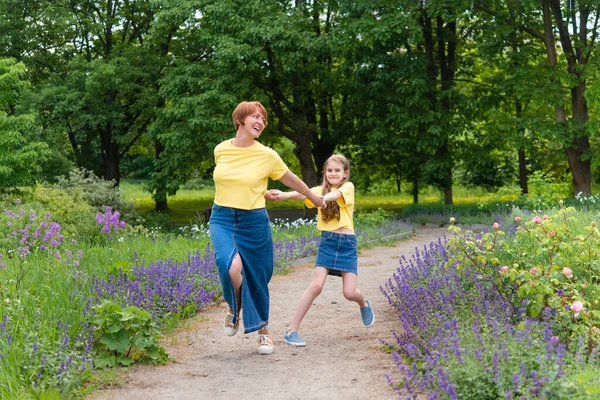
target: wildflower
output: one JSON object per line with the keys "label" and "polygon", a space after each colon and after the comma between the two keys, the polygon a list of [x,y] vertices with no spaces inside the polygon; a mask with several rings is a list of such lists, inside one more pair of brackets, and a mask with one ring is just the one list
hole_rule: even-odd
{"label": "wildflower", "polygon": [[497,228],[498,230],[500,226],[498,222],[494,222],[493,227],[493,229],[497,230]]}
{"label": "wildflower", "polygon": [[515,220],[516,222],[520,222],[521,221],[521,217],[517,216],[516,215]]}
{"label": "wildflower", "polygon": [[583,309],[584,307],[582,302],[580,301],[575,301],[572,305],[571,303],[570,309],[574,312],[575,312],[574,316],[577,317]]}
{"label": "wildflower", "polygon": [[509,268],[508,266],[502,266],[500,269],[501,272],[504,273],[508,272]]}
{"label": "wildflower", "polygon": [[573,273],[571,269],[567,267],[564,267],[562,270],[562,274],[566,276],[567,278],[571,278],[573,277]]}
{"label": "wildflower", "polygon": [[535,216],[533,219],[533,222],[536,224],[541,224],[541,218],[539,216]]}
{"label": "wildflower", "polygon": [[531,268],[530,272],[532,275],[536,275],[538,271],[537,270],[534,266],[533,268]]}
{"label": "wildflower", "polygon": [[550,338],[550,342],[553,346],[557,346],[559,343],[559,337],[557,336],[553,336]]}

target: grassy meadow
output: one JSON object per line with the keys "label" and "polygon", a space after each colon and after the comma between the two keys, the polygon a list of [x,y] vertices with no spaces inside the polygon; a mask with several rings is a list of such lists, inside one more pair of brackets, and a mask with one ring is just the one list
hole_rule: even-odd
{"label": "grassy meadow", "polygon": [[[570,197],[550,186],[521,197],[514,188],[494,193],[456,188],[453,206],[443,206],[440,193],[430,189],[421,194],[418,205],[407,195],[357,195],[355,224],[360,248],[386,242],[384,238],[413,231],[416,224],[431,223],[457,227],[476,223],[489,226],[485,235],[466,233],[467,237],[422,254],[418,265],[399,268],[385,285],[392,306],[407,310],[408,304],[428,304],[433,308],[417,311],[428,318],[399,319],[398,329],[407,332],[387,347],[406,377],[405,383],[390,382],[401,394],[406,390],[428,391],[436,398],[451,398],[464,387],[464,377],[474,373],[486,383],[481,391],[463,392],[465,398],[479,399],[483,392],[501,393],[503,398],[546,390],[559,400],[569,389],[584,395],[597,391],[597,341],[600,330],[598,249],[600,238],[596,225],[600,197]],[[0,355],[0,398],[30,399],[79,398],[91,392],[106,379],[116,379],[113,370],[139,363],[162,364],[170,360],[160,344],[164,333],[222,299],[203,211],[211,205],[213,192],[209,184],[184,188],[169,200],[170,212],[163,214],[152,213],[153,201],[139,182],[124,182],[119,189],[73,176],[70,182],[56,187],[41,186],[0,196]],[[275,269],[277,274],[289,273],[291,261],[316,253],[319,237],[314,219],[273,221]],[[455,325],[454,320],[477,323],[450,328],[450,336],[429,337],[434,346],[426,347],[420,338]],[[270,210],[303,209],[300,202],[267,203]],[[482,304],[487,307],[476,322],[466,316]],[[531,346],[520,341],[519,331],[535,339]],[[477,342],[490,349],[484,354],[469,350],[478,348]],[[565,391],[545,382],[564,382]],[[493,338],[504,337],[508,347],[492,347],[504,343]],[[541,348],[546,348],[543,359],[535,359]],[[518,385],[508,378],[520,373]],[[432,297],[426,303],[419,300],[424,296]],[[443,372],[433,379],[432,370]],[[459,302],[446,308],[452,298]],[[525,345],[531,351],[518,352]],[[577,368],[591,375],[581,376]],[[577,381],[586,381],[574,390]],[[415,321],[426,325],[410,326]],[[493,314],[494,321],[484,318]]]}

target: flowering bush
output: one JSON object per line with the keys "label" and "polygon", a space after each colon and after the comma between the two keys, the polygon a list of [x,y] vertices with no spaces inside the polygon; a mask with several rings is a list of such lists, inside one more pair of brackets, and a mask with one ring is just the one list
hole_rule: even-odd
{"label": "flowering bush", "polygon": [[[558,313],[550,307],[544,307],[539,320],[527,315],[527,301],[518,297],[516,285],[505,276],[512,270],[508,265],[502,265],[501,251],[509,252],[508,235],[502,235],[500,224],[489,232],[452,238],[445,245],[441,240],[418,252],[410,262],[403,258],[398,269],[381,289],[391,305],[398,310],[402,331],[396,334],[396,343],[392,346],[396,364],[403,374],[402,382],[389,381],[403,398],[415,399],[425,393],[428,399],[545,398],[550,399],[584,399],[600,393],[599,369],[597,363],[597,343],[587,341],[587,336],[574,334],[570,342],[560,334],[562,326],[556,319]],[[574,305],[574,310],[580,310],[579,305]]]}
{"label": "flowering bush", "polygon": [[489,232],[477,235],[468,231],[465,236],[452,239],[449,246],[456,251],[451,260],[459,265],[477,269],[482,276],[495,283],[500,291],[516,305],[523,302],[530,316],[536,317],[547,307],[552,308],[561,338],[569,343],[572,338],[580,334],[586,336],[591,343],[600,341],[600,235],[594,221],[588,221],[589,215],[563,206],[561,201],[561,208],[548,214],[536,215],[528,221],[515,216],[516,229],[512,235],[506,235],[496,228]]}

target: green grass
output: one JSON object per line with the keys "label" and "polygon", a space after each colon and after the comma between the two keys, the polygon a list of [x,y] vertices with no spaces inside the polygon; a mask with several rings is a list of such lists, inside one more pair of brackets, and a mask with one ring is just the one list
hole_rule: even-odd
{"label": "green grass", "polygon": [[[214,188],[208,187],[202,190],[189,190],[182,187],[175,195],[167,197],[169,210],[165,212],[170,217],[174,224],[180,226],[201,221],[205,210],[211,207],[214,199]],[[518,196],[518,188],[504,189],[496,193],[492,193],[480,188],[454,187],[453,192],[453,199],[455,206],[475,206],[479,204],[488,204],[492,205],[497,202],[506,203],[514,201]],[[358,192],[356,198],[356,211],[358,212],[382,209],[400,214],[406,208],[413,205],[412,195],[408,193],[393,195],[362,194]],[[120,187],[124,198],[134,203],[138,211],[143,215],[152,213],[155,205],[150,194],[143,189],[143,182],[128,180],[123,180]],[[435,188],[426,188],[419,196],[419,206],[425,208],[431,207],[437,210],[443,203],[443,193]],[[298,210],[303,208],[303,202],[291,200],[278,202],[267,202],[267,210]]]}

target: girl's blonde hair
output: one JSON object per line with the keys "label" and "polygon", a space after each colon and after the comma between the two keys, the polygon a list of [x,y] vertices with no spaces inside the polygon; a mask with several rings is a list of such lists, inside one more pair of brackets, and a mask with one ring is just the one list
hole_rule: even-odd
{"label": "girl's blonde hair", "polygon": [[[322,195],[325,195],[331,191],[331,184],[327,180],[326,176],[327,172],[327,166],[329,162],[333,161],[338,163],[342,165],[345,173],[347,170],[348,174],[342,180],[339,185],[338,188],[348,181],[350,176],[350,165],[348,160],[343,155],[339,154],[334,154],[328,158],[324,164],[323,170],[322,185]],[[340,213],[339,204],[335,201],[327,204],[327,208],[321,209],[322,219],[326,222],[333,219],[340,220]]]}
{"label": "girl's blonde hair", "polygon": [[264,125],[266,126],[268,123],[268,117],[267,112],[265,108],[261,103],[257,101],[247,102],[246,101],[238,104],[232,114],[232,119],[235,129],[237,130],[246,118],[250,115],[254,113],[257,107],[264,117]]}

